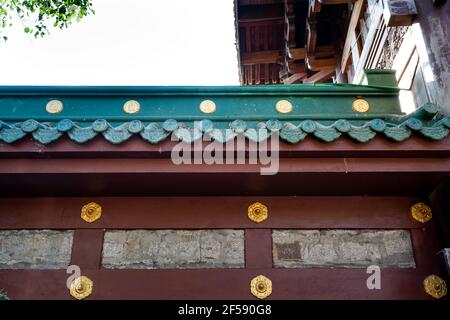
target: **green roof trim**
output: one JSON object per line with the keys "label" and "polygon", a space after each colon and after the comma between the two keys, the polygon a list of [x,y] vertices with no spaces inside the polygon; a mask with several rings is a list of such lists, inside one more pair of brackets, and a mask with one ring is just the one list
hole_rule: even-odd
{"label": "green roof trim", "polygon": [[103,119],[99,119],[86,126],[82,126],[69,119],[64,119],[56,123],[41,122],[31,119],[22,122],[11,124],[0,122],[0,140],[7,143],[12,143],[30,135],[41,144],[48,144],[65,136],[80,144],[88,142],[97,136],[102,136],[112,144],[119,144],[125,142],[134,135],[138,135],[147,142],[155,144],[167,139],[173,134],[176,139],[189,143],[204,138],[224,143],[234,139],[239,135],[244,135],[248,140],[258,142],[266,140],[273,134],[278,133],[282,140],[289,143],[297,143],[303,140],[309,135],[325,142],[331,142],[345,135],[359,142],[367,142],[373,139],[377,134],[381,134],[390,139],[399,142],[406,140],[415,132],[432,140],[440,140],[448,136],[450,125],[450,116],[439,121],[424,123],[420,120],[415,118],[410,118],[399,124],[388,122],[381,119],[374,119],[356,124],[343,118],[328,124],[319,121],[307,120],[296,122],[285,122],[274,119],[254,124],[239,119],[229,123],[229,130],[222,128],[215,128],[214,122],[206,119],[195,123],[191,125],[171,119],[161,122],[155,122],[145,123],[139,120],[128,121],[116,126]]}
{"label": "green roof trim", "polygon": [[[54,122],[64,119],[92,122],[98,119],[120,122],[135,120],[148,121],[164,121],[172,118],[181,121],[192,121],[206,119],[217,121],[232,121],[236,119],[251,121],[267,120],[274,118],[281,120],[314,119],[356,119],[381,118],[391,115],[402,115],[398,99],[398,89],[372,86],[316,84],[318,85],[281,85],[250,87],[88,87],[0,87],[0,120],[7,122],[31,119]],[[368,113],[356,113],[352,108],[352,103],[358,97],[363,97],[371,105]],[[50,100],[60,100],[64,106],[62,112],[55,114],[48,114],[45,107]],[[141,106],[140,112],[135,114],[124,113],[123,106],[127,100],[137,100]],[[206,115],[200,111],[199,106],[203,100],[213,100],[217,107],[216,112]],[[284,114],[276,112],[275,105],[280,100],[289,100],[293,106],[292,112]]]}
{"label": "green roof trim", "polygon": [[0,291],[0,300],[9,300],[9,299],[6,293],[1,290]]}
{"label": "green roof trim", "polygon": [[[398,87],[372,86],[341,84],[313,84],[308,85],[285,85],[242,87],[10,87],[0,87],[0,141],[10,144],[29,136],[42,144],[48,144],[65,136],[81,145],[99,135],[114,144],[121,144],[136,134],[150,143],[158,143],[173,136],[188,143],[205,137],[223,143],[242,135],[252,141],[264,141],[274,134],[279,134],[280,138],[289,143],[298,143],[309,135],[325,142],[331,142],[345,135],[359,142],[368,142],[378,134],[395,141],[404,141],[415,133],[433,140],[441,140],[449,134],[450,117],[439,119],[438,108],[428,103],[411,115],[401,113],[398,97]],[[208,114],[202,113],[199,107],[203,100],[213,100],[216,106],[216,112]],[[352,107],[354,100],[363,98],[370,106],[368,112],[356,112]],[[58,100],[64,105],[60,113],[47,113],[46,106],[50,100]],[[290,113],[279,113],[274,107],[279,100],[287,100],[293,105]],[[132,114],[124,112],[124,104],[130,100],[139,101],[140,111]]]}

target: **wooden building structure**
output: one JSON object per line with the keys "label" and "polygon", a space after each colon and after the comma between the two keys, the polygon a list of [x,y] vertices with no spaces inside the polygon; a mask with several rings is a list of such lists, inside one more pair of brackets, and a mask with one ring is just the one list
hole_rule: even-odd
{"label": "wooden building structure", "polygon": [[[300,1],[266,0],[258,1],[242,0],[236,2],[236,16],[237,32],[241,71],[241,84],[246,85],[309,83],[326,82],[335,74],[337,56],[340,51],[338,47],[340,38],[344,28],[340,22],[345,21],[348,10],[345,4],[353,1],[312,1],[304,0]],[[322,5],[326,3],[337,3],[333,5]]]}
{"label": "wooden building structure", "polygon": [[242,85],[256,85],[330,82],[364,84],[364,69],[392,69],[396,71],[396,79],[402,92],[408,113],[428,102],[432,102],[445,109],[444,113],[450,114],[450,89],[449,84],[450,66],[450,4],[444,1],[384,0],[235,0],[236,23]]}

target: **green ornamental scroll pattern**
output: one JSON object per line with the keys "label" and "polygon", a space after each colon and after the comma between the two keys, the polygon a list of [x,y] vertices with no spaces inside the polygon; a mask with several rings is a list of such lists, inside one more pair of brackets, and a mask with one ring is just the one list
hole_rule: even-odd
{"label": "green ornamental scroll pattern", "polygon": [[114,126],[106,120],[98,119],[88,125],[81,125],[69,119],[64,119],[58,122],[39,122],[32,119],[12,124],[0,121],[0,140],[8,144],[13,143],[29,135],[40,144],[48,144],[59,139],[65,135],[75,142],[82,144],[100,135],[113,144],[119,144],[129,139],[134,135],[140,135],[142,139],[153,144],[157,144],[173,135],[176,139],[189,143],[202,139],[206,135],[208,139],[223,143],[234,139],[239,135],[244,135],[249,141],[260,142],[266,140],[276,132],[284,142],[294,144],[303,140],[309,135],[325,142],[331,142],[345,135],[356,141],[363,143],[370,141],[378,134],[382,134],[393,141],[400,142],[410,138],[414,132],[432,140],[441,140],[448,136],[450,125],[450,116],[437,121],[430,121],[424,122],[416,118],[410,118],[398,123],[391,122],[380,119],[374,119],[366,121],[357,125],[348,120],[342,119],[336,121],[329,125],[325,125],[321,122],[312,120],[303,120],[296,124],[288,121],[270,120],[251,126],[243,120],[235,120],[229,123],[229,129],[215,128],[212,120],[204,120],[197,122],[192,126],[173,119],[169,119],[163,122],[155,122],[145,123],[139,120],[133,120]]}

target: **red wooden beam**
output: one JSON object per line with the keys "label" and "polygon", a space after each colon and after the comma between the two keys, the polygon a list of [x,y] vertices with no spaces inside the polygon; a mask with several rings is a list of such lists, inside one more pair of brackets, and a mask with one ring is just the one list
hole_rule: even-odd
{"label": "red wooden beam", "polygon": [[[0,159],[0,174],[31,174],[42,173],[49,174],[74,173],[78,174],[87,173],[182,173],[188,172],[197,173],[260,173],[261,164],[218,164],[204,165],[190,164],[176,165],[169,159],[49,159]],[[279,162],[279,173],[299,172],[324,173],[343,172],[347,173],[362,172],[448,172],[450,167],[450,158],[405,158],[401,159],[389,158],[360,158],[356,159],[332,158],[307,158],[303,159],[293,158],[281,158]]]}
{"label": "red wooden beam", "polygon": [[[368,143],[357,143],[346,136],[327,144],[324,149],[324,143],[312,138],[308,138],[297,144],[288,144],[280,141],[280,157],[288,156],[309,157],[416,157],[420,158],[435,157],[450,157],[450,139],[445,139],[438,141],[432,141],[416,136],[410,138],[400,143],[392,141],[383,137],[378,136]],[[138,158],[168,158],[177,142],[167,140],[155,145],[149,143],[138,137],[132,137],[125,143],[118,145],[111,144],[101,137],[96,137],[91,141],[82,145],[78,144],[72,140],[63,138],[48,145],[37,144],[32,138],[24,139],[13,144],[0,143],[0,158],[33,158],[40,157],[65,158],[78,158],[82,157],[97,158],[115,158],[124,156]],[[205,141],[203,148],[209,143]]]}
{"label": "red wooden beam", "polygon": [[[90,249],[95,252],[101,251],[102,229],[176,229],[227,228],[252,229],[285,228],[323,229],[332,228],[350,229],[357,228],[387,229],[392,228],[417,228],[430,227],[432,223],[422,224],[411,218],[409,207],[425,199],[410,197],[286,197],[253,196],[253,197],[104,197],[0,198],[0,229],[93,229],[91,230],[77,230],[75,236],[76,243],[86,243],[75,246],[73,263],[80,262]],[[260,202],[267,206],[269,211],[269,219],[257,224],[247,218],[247,207],[255,202]],[[80,218],[81,206],[93,201],[102,206],[102,217],[93,223],[87,223]],[[263,237],[267,236],[263,231],[255,233],[248,237]]]}
{"label": "red wooden beam", "polygon": [[[407,269],[382,269],[382,290],[368,290],[366,284],[368,276],[365,269],[328,269],[316,268],[294,269],[266,269],[244,269],[138,270],[83,270],[83,274],[94,281],[93,293],[87,300],[104,299],[158,299],[162,300],[183,299],[195,300],[216,299],[256,299],[250,292],[250,280],[261,273],[272,280],[273,294],[266,300],[289,299],[335,299],[339,300],[354,299],[433,299],[424,292],[422,280],[435,270]],[[72,299],[66,287],[67,275],[64,270],[53,271],[47,270],[0,270],[0,282],[12,300],[31,299]]]}

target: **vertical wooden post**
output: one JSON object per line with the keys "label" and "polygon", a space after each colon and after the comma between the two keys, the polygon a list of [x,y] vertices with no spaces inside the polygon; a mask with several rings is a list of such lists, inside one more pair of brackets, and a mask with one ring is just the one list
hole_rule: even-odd
{"label": "vertical wooden post", "polygon": [[245,261],[247,269],[272,268],[272,234],[271,229],[245,229]]}

